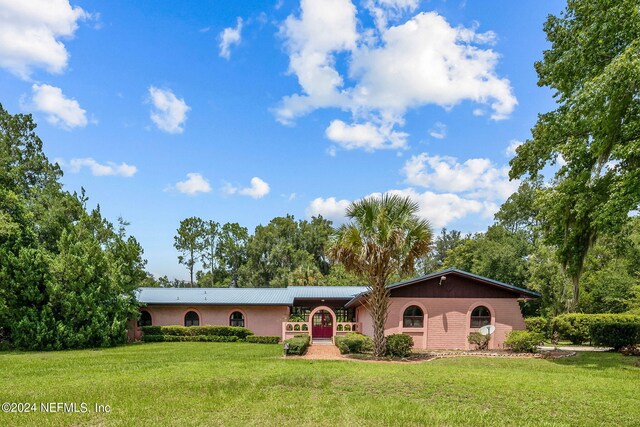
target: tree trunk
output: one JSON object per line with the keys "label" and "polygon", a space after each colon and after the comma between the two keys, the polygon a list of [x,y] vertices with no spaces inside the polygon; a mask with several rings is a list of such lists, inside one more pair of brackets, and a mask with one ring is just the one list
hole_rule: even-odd
{"label": "tree trunk", "polygon": [[189,267],[190,273],[190,287],[194,288],[193,276],[193,272],[195,263],[194,258],[194,252],[193,248],[190,252],[190,263]]}
{"label": "tree trunk", "polygon": [[232,279],[230,283],[230,287],[232,288],[236,288],[237,286],[237,279],[238,275],[235,273],[232,274]]}
{"label": "tree trunk", "polygon": [[385,282],[376,279],[367,298],[367,307],[372,318],[374,332],[373,334],[374,356],[379,357],[384,357],[386,350],[386,342],[384,334],[386,321],[388,316],[389,300],[389,293],[385,286]]}
{"label": "tree trunk", "polygon": [[576,275],[571,277],[572,283],[572,297],[568,303],[568,312],[576,312],[578,308],[579,298],[579,286],[580,276]]}

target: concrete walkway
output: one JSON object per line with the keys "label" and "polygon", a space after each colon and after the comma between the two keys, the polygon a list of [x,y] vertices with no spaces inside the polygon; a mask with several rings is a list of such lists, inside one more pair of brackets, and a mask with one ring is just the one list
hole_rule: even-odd
{"label": "concrete walkway", "polygon": [[611,348],[607,347],[580,346],[556,346],[558,347],[550,346],[539,346],[538,349],[542,351],[548,351],[557,350],[567,351],[586,352],[603,352],[611,350]]}

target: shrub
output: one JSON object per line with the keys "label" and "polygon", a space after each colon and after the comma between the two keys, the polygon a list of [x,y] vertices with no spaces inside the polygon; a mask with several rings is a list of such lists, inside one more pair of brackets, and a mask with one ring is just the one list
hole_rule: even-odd
{"label": "shrub", "polygon": [[289,355],[303,355],[306,351],[310,343],[310,336],[307,334],[299,334],[301,335],[296,335],[292,338],[288,339],[284,341],[285,345],[288,345],[286,352]]}
{"label": "shrub", "polygon": [[142,341],[147,342],[163,342],[164,340],[164,336],[162,335],[156,334],[154,335],[145,333],[142,337]]}
{"label": "shrub", "polygon": [[479,332],[471,332],[468,337],[468,343],[476,345],[476,350],[487,350],[491,335],[484,335]]}
{"label": "shrub", "polygon": [[369,337],[355,332],[351,332],[344,335],[335,337],[335,343],[342,354],[357,353],[364,353],[372,351],[373,347],[373,340]]}
{"label": "shrub", "polygon": [[241,340],[235,336],[227,336],[205,335],[186,336],[176,335],[147,335],[145,334],[142,339],[146,342],[236,342]]}
{"label": "shrub", "polygon": [[243,339],[254,334],[248,328],[228,326],[193,326],[189,327],[174,325],[176,326],[145,326],[141,328],[144,334],[154,335],[175,336],[234,336],[239,339]]}
{"label": "shrub", "polygon": [[407,357],[411,353],[413,346],[413,340],[411,336],[404,334],[394,334],[386,337],[386,354],[390,356],[403,357]]}
{"label": "shrub", "polygon": [[598,323],[640,323],[640,316],[625,314],[591,314],[571,313],[555,317],[551,322],[551,329],[553,333],[557,333],[560,339],[565,339],[570,341],[575,344],[580,344],[591,341],[591,326]]}
{"label": "shrub", "polygon": [[144,335],[162,335],[161,327],[159,326],[142,326],[141,329]]}
{"label": "shrub", "polygon": [[542,317],[530,317],[524,319],[526,327],[526,330],[530,332],[542,334],[545,338],[549,338],[549,328],[548,330],[549,323],[549,319]]}
{"label": "shrub", "polygon": [[630,347],[640,343],[640,322],[634,323],[612,322],[593,323],[590,331],[593,344],[602,346],[613,347],[616,351],[624,347]]}
{"label": "shrub", "polygon": [[259,336],[251,335],[246,337],[245,341],[249,343],[273,344],[277,344],[281,341],[279,336]]}
{"label": "shrub", "polygon": [[505,347],[509,348],[511,351],[520,353],[525,352],[532,353],[536,351],[537,347],[544,338],[542,334],[526,331],[514,330],[509,332],[504,343]]}

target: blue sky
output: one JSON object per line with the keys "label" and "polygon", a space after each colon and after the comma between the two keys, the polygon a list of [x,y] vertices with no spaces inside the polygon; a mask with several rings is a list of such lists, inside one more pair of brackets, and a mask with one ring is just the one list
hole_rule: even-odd
{"label": "blue sky", "polygon": [[222,222],[235,221],[251,229],[287,212],[303,219],[320,213],[338,222],[348,202],[375,193],[393,191],[413,197],[437,231],[443,226],[469,232],[485,230],[497,208],[517,185],[505,178],[516,143],[527,138],[538,114],[554,107],[550,90],[538,87],[533,65],[547,46],[542,28],[548,13],[558,14],[565,4],[560,1],[436,1],[398,0],[230,1],[200,2],[31,0],[22,2],[0,2],[0,102],[12,113],[33,113],[48,157],[61,163],[67,190],[86,189],[92,204],[100,204],[104,214],[114,222],[119,215],[132,223],[129,230],[142,243],[151,273],[186,278],[171,243],[180,220],[191,215]]}

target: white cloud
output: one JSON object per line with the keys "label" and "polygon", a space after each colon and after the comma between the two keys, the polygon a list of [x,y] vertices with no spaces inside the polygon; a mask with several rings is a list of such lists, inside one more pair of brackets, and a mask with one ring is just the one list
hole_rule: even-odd
{"label": "white cloud", "polygon": [[[409,197],[419,205],[418,216],[428,220],[434,228],[440,228],[446,226],[452,222],[472,214],[479,215],[485,218],[491,218],[498,208],[495,203],[480,201],[462,197],[451,193],[436,193],[429,191],[419,192],[412,188],[392,189],[387,192],[391,194],[397,194],[404,197]],[[344,199],[339,200],[334,197],[324,198],[318,197],[308,205],[305,212],[307,217],[322,215],[323,217],[331,220],[336,224],[346,223],[345,211],[352,201]],[[365,197],[380,196],[380,193],[372,193]]]}
{"label": "white cloud", "polygon": [[354,99],[358,106],[401,113],[409,108],[429,104],[450,108],[465,100],[489,105],[493,110],[492,118],[496,120],[507,118],[517,103],[508,80],[499,78],[494,72],[499,56],[493,50],[480,48],[491,38],[485,33],[477,33],[473,28],[453,27],[441,16],[434,12],[418,14],[405,23],[388,29],[382,36],[382,44],[378,47],[361,49],[354,54],[350,72],[354,77],[359,77],[359,83],[354,89]]}
{"label": "white cloud", "polygon": [[301,18],[290,15],[280,28],[280,33],[285,39],[285,44],[289,54],[289,72],[295,74],[304,94],[296,94],[283,98],[282,103],[276,111],[277,120],[286,124],[291,123],[296,117],[309,112],[317,108],[339,106],[348,107],[349,97],[339,91],[344,79],[334,67],[334,53],[355,49],[359,35],[356,29],[356,9],[350,0],[301,0]]}
{"label": "white cloud", "polygon": [[187,180],[176,183],[175,187],[179,192],[184,193],[190,195],[195,195],[198,193],[207,193],[211,191],[211,187],[208,181],[199,173],[187,173]]}
{"label": "white cloud", "polygon": [[[76,158],[69,161],[70,172],[77,173],[84,167],[88,168],[94,176],[113,176],[132,177],[137,171],[137,167],[123,162],[119,164],[110,161],[105,164],[101,164],[92,158]],[[58,163],[62,165],[64,161],[60,160]]]}
{"label": "white cloud", "polygon": [[363,149],[366,151],[372,151],[380,149],[397,149],[406,147],[406,143],[407,133],[401,132],[393,131],[389,125],[385,125],[377,126],[372,123],[355,123],[350,125],[340,120],[333,120],[325,131],[327,138],[348,150],[359,149]]}
{"label": "white cloud", "polygon": [[250,186],[248,187],[240,188],[229,183],[225,183],[222,188],[222,192],[225,194],[230,195],[238,194],[248,196],[256,199],[261,198],[267,195],[270,191],[270,187],[268,183],[258,177],[253,177],[250,182]]}
{"label": "white cloud", "polygon": [[522,141],[516,140],[512,140],[508,146],[505,151],[506,156],[511,157],[515,156],[516,152],[516,150],[521,144],[522,146]]}
{"label": "white cloud", "polygon": [[384,31],[387,27],[388,21],[398,19],[406,13],[415,11],[419,4],[419,0],[368,0],[363,4],[369,11],[376,23],[376,26],[379,31]]}
{"label": "white cloud", "polygon": [[239,194],[248,196],[254,198],[261,198],[265,196],[270,192],[270,185],[258,177],[253,177],[250,182],[250,187],[243,188],[238,191]]}
{"label": "white cloud", "polygon": [[405,164],[402,171],[406,178],[406,183],[436,190],[457,193],[465,193],[468,197],[495,200],[508,198],[517,188],[519,184],[518,180],[510,181],[508,175],[509,170],[508,166],[500,167],[495,166],[489,159],[481,158],[469,159],[462,163],[458,162],[456,158],[444,156],[431,156],[426,153],[421,153],[410,158]]}
{"label": "white cloud", "polygon": [[566,166],[568,164],[566,160],[562,154],[560,153],[559,153],[556,159],[557,164],[561,167],[564,166]]}
{"label": "white cloud", "polygon": [[311,202],[306,209],[306,216],[309,218],[321,215],[322,217],[333,221],[334,225],[338,225],[346,222],[345,212],[351,201],[343,199],[338,201],[335,197],[324,198],[318,197]]}
{"label": "white cloud", "polygon": [[[390,189],[388,193],[409,197],[419,205],[418,216],[428,220],[434,228],[440,228],[472,215],[487,219],[491,219],[499,209],[499,204],[510,196],[517,188],[520,182],[508,180],[508,166],[498,167],[486,158],[469,159],[462,163],[452,157],[430,156],[426,153],[413,156],[405,162],[402,172],[410,188]],[[334,197],[323,198],[319,197],[310,202],[306,209],[307,217],[321,215],[339,224],[346,222],[345,211],[351,201]],[[380,193],[374,193],[364,197],[380,196]],[[424,186],[424,190],[416,189]]]}
{"label": "white cloud", "polygon": [[480,215],[486,218],[493,215],[492,209],[495,209],[495,204],[488,203],[463,197],[450,193],[437,193],[429,191],[419,192],[412,188],[391,190],[388,193],[409,197],[419,205],[419,209],[418,216],[428,220],[434,228],[441,228],[456,220],[461,219],[472,214]]}
{"label": "white cloud", "polygon": [[167,89],[161,89],[151,86],[148,89],[151,102],[153,106],[150,117],[159,129],[165,132],[173,134],[178,134],[184,132],[184,124],[187,118],[187,114],[191,109],[182,98],[177,98],[171,90]]}
{"label": "white cloud", "polygon": [[241,33],[243,25],[243,21],[241,17],[238,17],[236,27],[229,27],[224,29],[220,34],[219,55],[227,60],[230,59],[230,47],[234,45],[238,45],[241,41]]}
{"label": "white cloud", "polygon": [[46,114],[47,121],[53,125],[68,130],[78,127],[83,127],[87,125],[86,111],[80,107],[79,103],[74,99],[66,98],[63,94],[61,89],[56,87],[45,84],[39,85],[35,83],[32,87],[33,94],[30,107],[31,107]]}
{"label": "white cloud", "polygon": [[[449,109],[464,101],[472,101],[492,110],[491,119],[498,120],[507,118],[517,103],[508,79],[499,77],[495,70],[499,56],[494,50],[482,46],[495,42],[496,35],[492,32],[479,33],[476,27],[453,27],[437,12],[419,13],[403,23],[387,27],[386,20],[390,13],[407,13],[415,10],[417,2],[408,0],[368,1],[365,6],[381,11],[385,24],[378,27],[378,34],[367,28],[358,29],[357,11],[351,0],[337,0],[325,1],[301,0],[301,16],[289,16],[280,28],[289,56],[289,72],[297,77],[301,92],[283,98],[275,113],[281,123],[290,124],[298,117],[320,108],[338,108],[352,112],[353,125],[342,124],[342,130],[357,129],[360,135],[366,130],[375,144],[351,143],[354,138],[346,138],[354,148],[372,149],[387,148],[389,144],[379,144],[379,136],[370,130],[372,126],[385,127],[388,135],[397,133],[393,127],[404,125],[404,114],[410,109],[433,104]],[[338,70],[335,61],[344,59],[348,70],[344,77]],[[345,77],[352,83],[345,86]],[[403,142],[395,148],[405,147]]]}
{"label": "white cloud", "polygon": [[433,127],[429,131],[429,135],[434,138],[439,139],[443,139],[446,137],[447,127],[446,125],[440,122],[436,122]]}
{"label": "white cloud", "polygon": [[78,21],[89,18],[89,14],[79,7],[72,7],[67,0],[0,0],[0,67],[4,68],[23,79],[28,79],[35,68],[40,68],[52,73],[60,73],[66,68],[69,55],[61,39],[73,37],[78,25]]}

